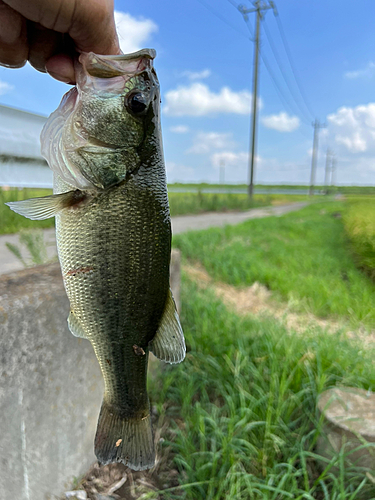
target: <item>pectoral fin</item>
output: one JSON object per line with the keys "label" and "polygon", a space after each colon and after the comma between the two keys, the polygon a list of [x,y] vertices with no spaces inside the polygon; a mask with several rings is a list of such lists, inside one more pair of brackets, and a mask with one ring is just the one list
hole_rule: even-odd
{"label": "pectoral fin", "polygon": [[30,219],[35,220],[44,220],[54,216],[61,210],[75,205],[81,202],[86,197],[85,193],[79,190],[73,190],[65,193],[38,198],[33,198],[26,200],[6,203],[13,211]]}
{"label": "pectoral fin", "polygon": [[68,317],[68,326],[70,331],[74,336],[87,339],[87,336],[80,322],[71,310]]}
{"label": "pectoral fin", "polygon": [[157,332],[154,338],[149,345],[150,351],[158,358],[168,363],[180,363],[185,358],[186,350],[185,342],[183,333],[176,307],[171,290],[169,290],[164,312]]}

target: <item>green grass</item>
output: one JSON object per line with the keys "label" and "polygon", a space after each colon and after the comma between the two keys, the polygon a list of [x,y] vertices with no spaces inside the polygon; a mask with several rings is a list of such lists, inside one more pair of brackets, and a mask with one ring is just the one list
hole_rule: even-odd
{"label": "green grass", "polygon": [[195,214],[212,211],[225,211],[246,210],[252,208],[264,206],[269,206],[273,204],[284,204],[302,201],[306,201],[307,197],[302,195],[254,195],[253,201],[249,201],[247,194],[217,194],[196,192],[198,193],[169,193],[170,212],[172,216],[188,214]]}
{"label": "green grass", "polygon": [[[375,372],[372,352],[360,346],[350,344],[342,335],[330,335],[318,330],[302,335],[289,335],[277,321],[241,318],[228,311],[210,290],[201,291],[188,280],[183,280],[183,307],[182,322],[189,351],[182,365],[168,367],[151,386],[151,399],[170,422],[169,440],[165,442],[164,454],[170,447],[181,487],[165,491],[162,495],[151,493],[144,498],[200,500],[281,500],[289,499],[350,500],[375,498],[375,488],[364,472],[344,462],[349,457],[344,450],[330,461],[316,455],[315,445],[321,430],[321,421],[316,409],[316,401],[322,391],[335,385],[346,385],[373,389],[375,385]],[[339,470],[334,474],[333,467]]]}
{"label": "green grass", "polygon": [[46,196],[52,194],[52,190],[44,189],[21,189],[23,190],[13,189],[5,191],[0,188],[0,234],[14,233],[26,228],[45,228],[54,226],[54,220],[53,218],[42,221],[33,221],[26,218],[13,212],[5,203],[11,201],[18,201],[30,198]]}
{"label": "green grass", "polygon": [[342,318],[357,326],[361,323],[372,327],[375,323],[375,284],[357,268],[353,260],[341,218],[337,217],[345,208],[344,203],[338,202],[314,204],[302,210],[279,218],[275,217],[248,221],[240,225],[212,229],[202,232],[191,232],[179,235],[174,238],[174,244],[182,250],[183,255],[192,260],[199,260],[214,279],[223,281],[236,286],[251,285],[257,280],[274,292],[274,296],[287,301],[297,310],[311,312],[322,317]]}
{"label": "green grass", "polygon": [[[211,188],[229,189],[238,188],[247,189],[247,184],[220,184],[198,183],[174,183],[172,184],[168,184],[169,187],[202,189]],[[329,186],[329,193],[335,193],[363,195],[371,195],[375,194],[375,186]],[[285,184],[277,185],[267,185],[257,184],[254,189],[286,189],[291,190],[296,189],[301,190],[299,189],[309,190],[309,185],[296,185],[295,184],[289,185]],[[326,190],[326,187],[322,185],[315,186],[316,191]]]}
{"label": "green grass", "polygon": [[347,209],[344,213],[344,225],[350,240],[358,265],[362,268],[373,278],[375,278],[375,202],[374,198],[367,198],[365,199],[351,198]]}

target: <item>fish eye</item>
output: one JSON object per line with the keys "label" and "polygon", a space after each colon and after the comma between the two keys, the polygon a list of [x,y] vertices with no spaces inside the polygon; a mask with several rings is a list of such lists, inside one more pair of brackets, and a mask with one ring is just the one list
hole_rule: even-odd
{"label": "fish eye", "polygon": [[141,115],[147,110],[148,104],[147,99],[143,92],[138,91],[134,91],[136,92],[132,92],[127,98],[126,101],[126,105],[131,112],[135,115]]}

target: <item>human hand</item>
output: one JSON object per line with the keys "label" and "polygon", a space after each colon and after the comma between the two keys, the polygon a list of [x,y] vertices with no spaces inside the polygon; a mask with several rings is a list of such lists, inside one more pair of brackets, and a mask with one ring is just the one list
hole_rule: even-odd
{"label": "human hand", "polygon": [[35,69],[43,72],[47,71],[50,75],[59,80],[68,83],[75,83],[74,59],[79,52],[93,52],[107,55],[120,53],[119,44],[115,26],[113,0],[0,0],[0,65],[15,68],[22,67],[28,60]]}

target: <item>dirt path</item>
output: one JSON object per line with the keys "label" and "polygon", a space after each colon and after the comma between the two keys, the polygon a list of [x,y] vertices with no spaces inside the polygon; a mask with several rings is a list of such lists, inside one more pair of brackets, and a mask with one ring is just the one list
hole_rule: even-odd
{"label": "dirt path", "polygon": [[315,328],[319,328],[333,334],[339,331],[345,331],[348,337],[355,338],[367,343],[375,344],[375,330],[370,330],[364,329],[353,330],[346,322],[320,318],[311,313],[304,313],[293,311],[293,304],[279,302],[274,299],[271,292],[263,285],[257,282],[248,287],[237,287],[221,282],[212,279],[202,265],[198,263],[190,264],[183,265],[183,269],[192,280],[196,282],[199,287],[203,289],[209,288],[213,290],[216,296],[220,299],[230,308],[240,315],[247,315],[266,316],[274,318],[281,322],[290,332],[304,333]]}

